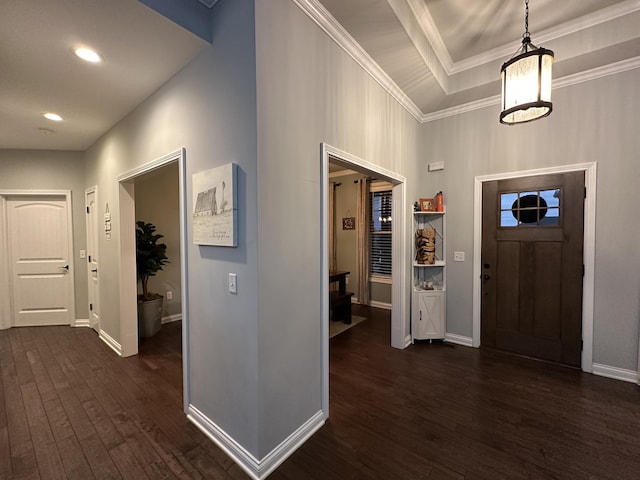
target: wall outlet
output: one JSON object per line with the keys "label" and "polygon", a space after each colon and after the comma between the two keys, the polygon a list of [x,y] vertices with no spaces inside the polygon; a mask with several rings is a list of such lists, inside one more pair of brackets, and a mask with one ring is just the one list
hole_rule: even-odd
{"label": "wall outlet", "polygon": [[465,252],[461,251],[454,251],[454,261],[458,262],[462,262],[465,261]]}
{"label": "wall outlet", "polygon": [[236,294],[237,294],[237,274],[233,273],[229,273],[228,282],[228,287],[229,293]]}
{"label": "wall outlet", "polygon": [[168,300],[172,300],[173,294],[172,296],[172,291],[167,291],[166,294],[166,299]]}

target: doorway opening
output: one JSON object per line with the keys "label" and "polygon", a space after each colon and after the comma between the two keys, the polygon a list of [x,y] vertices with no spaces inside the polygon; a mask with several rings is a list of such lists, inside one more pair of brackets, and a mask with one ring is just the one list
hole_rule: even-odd
{"label": "doorway opening", "polygon": [[584,183],[585,191],[583,220],[584,226],[582,237],[584,273],[582,280],[582,313],[581,320],[582,342],[582,350],[580,354],[580,368],[586,372],[592,372],[593,368],[592,360],[593,356],[593,315],[594,293],[595,241],[596,174],[597,170],[596,163],[588,163],[494,175],[475,177],[474,194],[474,243],[473,288],[473,333],[472,344],[475,348],[481,345],[481,335],[482,287],[484,268],[482,261],[483,189],[485,183],[489,182],[530,177],[578,172],[584,172]]}
{"label": "doorway opening", "polygon": [[[158,209],[153,204],[153,200],[146,202],[147,206],[137,212],[136,185],[141,190],[153,190],[153,182],[162,179],[171,178],[171,174],[167,177],[166,173],[177,168],[178,198],[178,205],[171,217],[178,217],[179,227],[174,242],[179,242],[179,255],[174,255],[174,263],[179,264],[178,272],[175,272],[174,279],[153,288],[162,288],[161,295],[171,295],[173,301],[177,296],[181,302],[167,302],[169,309],[166,313],[165,320],[181,320],[181,326],[177,329],[181,335],[182,359],[183,410],[188,406],[188,365],[189,361],[188,342],[188,307],[186,245],[186,166],[184,149],[180,149],[119,176],[119,205],[120,255],[120,300],[121,356],[128,356],[139,354],[139,346],[137,314],[137,290],[138,284],[136,272],[136,236],[135,232],[137,215],[156,215],[155,218],[162,218],[163,211],[149,213]],[[167,327],[176,333],[177,324]],[[155,223],[145,218],[140,218],[145,222]],[[166,234],[158,228],[158,233]],[[170,308],[179,309],[174,311]]]}
{"label": "doorway opening", "polygon": [[392,228],[392,255],[391,322],[391,347],[402,349],[410,344],[409,329],[406,315],[408,299],[406,284],[406,209],[405,177],[359,158],[326,144],[321,145],[321,197],[322,201],[321,226],[322,235],[321,244],[321,269],[322,273],[321,286],[321,314],[322,328],[321,332],[322,372],[322,407],[325,418],[329,415],[329,281],[329,203],[328,199],[329,185],[329,164],[338,165],[368,177],[386,181],[392,185],[392,202],[391,215],[393,219]]}

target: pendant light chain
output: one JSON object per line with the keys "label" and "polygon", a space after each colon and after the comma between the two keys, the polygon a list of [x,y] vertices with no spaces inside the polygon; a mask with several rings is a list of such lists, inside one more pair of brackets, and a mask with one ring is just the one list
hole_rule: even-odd
{"label": "pendant light chain", "polygon": [[522,42],[524,46],[524,50],[526,53],[528,45],[529,44],[531,43],[530,38],[530,33],[528,28],[529,24],[529,0],[525,0],[525,31],[523,35],[523,39]]}

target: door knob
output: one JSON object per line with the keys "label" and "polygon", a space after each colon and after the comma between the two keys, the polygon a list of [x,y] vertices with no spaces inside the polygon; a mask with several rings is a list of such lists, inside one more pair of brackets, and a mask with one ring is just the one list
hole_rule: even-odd
{"label": "door knob", "polygon": [[491,278],[490,275],[485,274],[483,278],[485,279],[483,280],[489,280]]}

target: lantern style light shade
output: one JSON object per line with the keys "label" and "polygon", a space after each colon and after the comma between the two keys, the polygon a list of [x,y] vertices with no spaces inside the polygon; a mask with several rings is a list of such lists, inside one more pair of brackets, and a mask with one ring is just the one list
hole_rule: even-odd
{"label": "lantern style light shade", "polygon": [[504,63],[501,70],[502,96],[500,122],[504,124],[515,124],[527,122],[547,116],[552,112],[551,92],[552,68],[554,57],[553,51],[542,48],[526,51],[531,42],[526,38],[523,42],[523,52]]}

